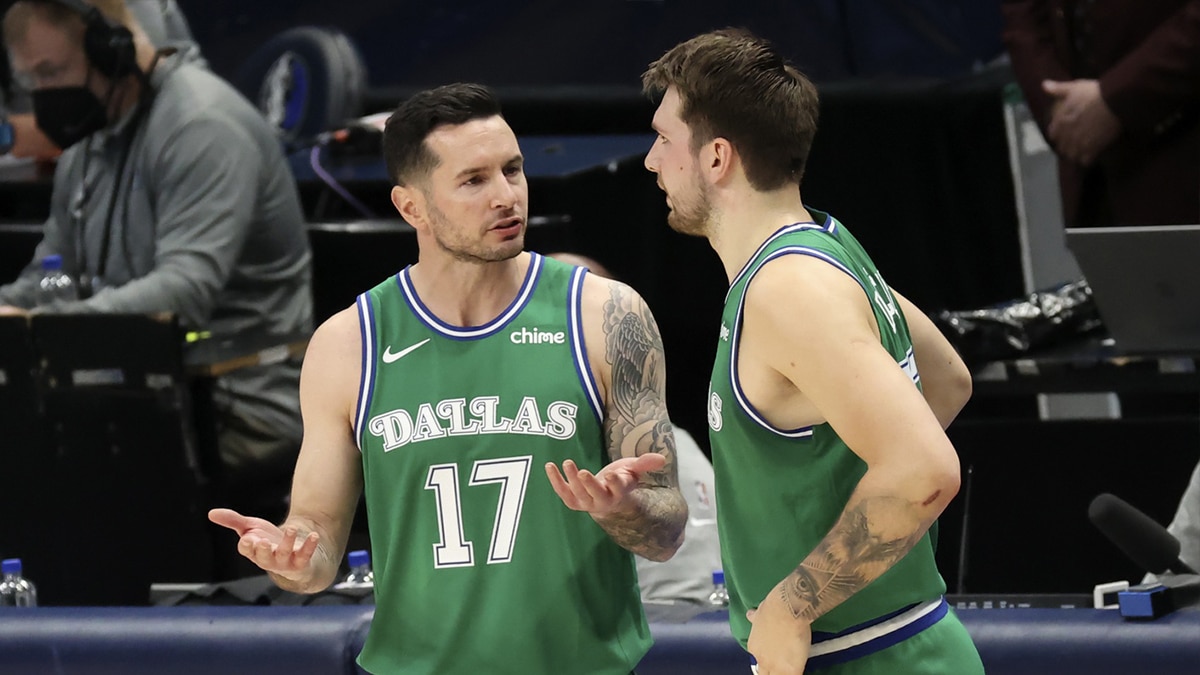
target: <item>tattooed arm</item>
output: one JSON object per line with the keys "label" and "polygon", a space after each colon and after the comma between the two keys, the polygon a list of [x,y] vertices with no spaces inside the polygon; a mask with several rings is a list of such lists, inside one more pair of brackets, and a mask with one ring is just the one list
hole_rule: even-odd
{"label": "tattooed arm", "polygon": [[678,487],[674,436],[665,403],[665,364],[661,338],[655,320],[642,298],[625,285],[588,274],[583,287],[583,327],[590,365],[601,389],[604,406],[604,432],[610,463],[595,476],[577,469],[569,459],[564,465],[565,482],[551,464],[546,469],[555,490],[571,508],[587,511],[618,545],[655,562],[670,559],[682,542],[688,507]]}
{"label": "tattooed arm", "polygon": [[[881,345],[880,331],[892,330],[886,321],[880,327],[867,297],[853,278],[817,258],[796,255],[782,257],[761,268],[746,296],[739,368],[747,365],[777,374],[787,386],[778,399],[808,411],[813,423],[828,422],[868,469],[855,486],[846,486],[850,496],[827,534],[796,566],[761,602],[751,619],[753,624],[748,647],[762,665],[764,655],[772,665],[765,672],[797,672],[808,656],[810,623],[877,579],[912,549],[957,491],[959,482],[958,458],[939,421],[911,379]],[[771,400],[755,401],[771,411]],[[742,525],[769,528],[771,523]]]}

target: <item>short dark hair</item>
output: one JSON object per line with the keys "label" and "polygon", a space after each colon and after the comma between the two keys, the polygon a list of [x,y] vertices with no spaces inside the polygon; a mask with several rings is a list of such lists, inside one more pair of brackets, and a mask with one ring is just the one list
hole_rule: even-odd
{"label": "short dark hair", "polygon": [[462,124],[472,120],[500,116],[501,108],[498,100],[490,89],[483,85],[468,83],[456,83],[418,92],[404,102],[394,111],[386,122],[382,143],[389,176],[395,185],[405,185],[414,180],[428,175],[437,165],[438,159],[425,142],[430,133],[441,126]]}
{"label": "short dark hair", "polygon": [[741,156],[749,183],[757,190],[776,190],[789,182],[800,183],[817,128],[818,98],[815,86],[767,41],[741,29],[729,28],[697,36],[677,45],[651,64],[642,77],[643,91],[653,97],[661,96],[668,88],[675,87],[681,99],[680,116],[692,132],[692,151],[717,137],[728,139]]}

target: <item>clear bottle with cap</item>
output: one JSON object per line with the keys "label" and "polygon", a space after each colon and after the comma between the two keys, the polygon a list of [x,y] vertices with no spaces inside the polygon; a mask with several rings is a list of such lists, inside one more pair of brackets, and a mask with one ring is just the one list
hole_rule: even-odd
{"label": "clear bottle with cap", "polygon": [[3,576],[0,580],[0,607],[37,607],[37,594],[35,586],[27,579],[23,577],[23,569],[21,559],[17,558],[11,558],[0,561],[0,572]]}
{"label": "clear bottle with cap", "polygon": [[721,608],[728,607],[729,603],[729,596],[725,584],[724,573],[720,569],[712,573],[713,590],[709,597],[709,604],[716,608]]}
{"label": "clear bottle with cap", "polygon": [[42,277],[36,292],[38,306],[47,306],[60,301],[74,301],[79,299],[78,290],[73,280],[63,270],[63,263],[62,256],[57,254],[44,256],[42,263]]}
{"label": "clear bottle with cap", "polygon": [[334,586],[335,589],[351,589],[372,588],[374,580],[369,551],[363,550],[356,550],[348,553],[348,562],[351,569],[343,581]]}

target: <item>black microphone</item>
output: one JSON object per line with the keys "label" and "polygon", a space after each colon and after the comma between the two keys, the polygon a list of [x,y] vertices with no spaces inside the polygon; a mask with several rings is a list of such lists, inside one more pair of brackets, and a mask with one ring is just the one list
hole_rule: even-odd
{"label": "black microphone", "polygon": [[1109,493],[1103,493],[1094,498],[1088,509],[1089,520],[1130,559],[1143,570],[1157,575],[1167,571],[1177,574],[1197,574],[1194,570],[1179,559],[1181,543],[1160,524],[1121,499]]}

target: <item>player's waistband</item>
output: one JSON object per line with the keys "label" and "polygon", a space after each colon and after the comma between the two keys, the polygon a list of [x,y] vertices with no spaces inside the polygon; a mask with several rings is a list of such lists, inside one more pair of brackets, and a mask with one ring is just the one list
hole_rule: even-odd
{"label": "player's waistband", "polygon": [[880,651],[903,641],[934,625],[948,613],[949,607],[943,596],[928,602],[915,604],[892,613],[835,633],[814,631],[806,670],[814,670],[858,659]]}

